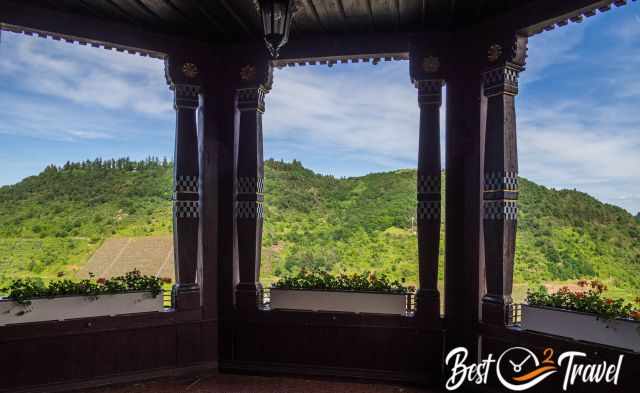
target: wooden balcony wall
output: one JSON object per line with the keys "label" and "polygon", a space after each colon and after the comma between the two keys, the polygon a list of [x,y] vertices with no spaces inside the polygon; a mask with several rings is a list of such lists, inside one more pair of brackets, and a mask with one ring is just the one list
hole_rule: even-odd
{"label": "wooden balcony wall", "polygon": [[[231,372],[300,374],[367,378],[438,385],[445,376],[441,375],[443,356],[449,348],[465,345],[480,354],[497,353],[507,347],[518,345],[541,351],[548,346],[561,350],[582,350],[600,359],[614,359],[619,351],[604,346],[579,343],[566,339],[518,331],[508,327],[481,322],[481,300],[484,293],[484,252],[481,214],[485,125],[482,118],[486,102],[482,95],[482,67],[467,58],[486,58],[486,41],[495,31],[488,25],[476,27],[483,30],[460,31],[452,42],[450,55],[442,54],[441,66],[453,70],[447,78],[447,214],[446,318],[417,318],[342,313],[265,311],[258,308],[238,309],[236,302],[236,286],[239,282],[239,259],[234,212],[237,165],[237,90],[243,83],[239,75],[242,68],[265,61],[262,41],[244,45],[212,46],[175,37],[148,33],[128,26],[16,5],[11,2],[0,3],[0,21],[5,28],[36,33],[98,46],[105,44],[122,50],[197,64],[201,81],[198,157],[201,182],[197,280],[201,301],[194,308],[190,297],[186,307],[169,312],[4,327],[0,328],[0,392],[49,392],[66,388],[134,380],[217,368]],[[292,41],[283,54],[281,64],[372,57],[409,58],[409,42],[429,42],[418,37],[389,32],[372,41],[363,34],[339,42],[319,38],[310,45]],[[598,390],[625,392],[625,387],[635,386],[635,377],[640,371],[640,354],[626,353],[620,384]],[[510,29],[538,33],[546,25],[523,10],[521,19],[504,24]],[[589,384],[573,391],[591,392]],[[548,12],[554,12],[552,0]],[[590,2],[571,0],[575,4]]]}

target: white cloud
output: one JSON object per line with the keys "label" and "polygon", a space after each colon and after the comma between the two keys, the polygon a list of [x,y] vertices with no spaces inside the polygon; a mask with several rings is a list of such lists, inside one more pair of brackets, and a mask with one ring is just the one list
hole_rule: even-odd
{"label": "white cloud", "polygon": [[555,31],[543,33],[539,36],[535,36],[529,39],[529,55],[527,59],[526,71],[521,75],[521,84],[525,86],[530,83],[544,78],[545,72],[550,66],[569,63],[579,58],[579,54],[574,50],[584,42],[585,33],[581,26],[568,25]]}
{"label": "white cloud", "polygon": [[[585,58],[591,39],[584,25],[567,27],[531,39],[527,71],[522,76],[522,93],[518,101],[518,125],[520,165],[522,175],[542,184],[557,188],[575,188],[589,193],[604,201],[621,206],[633,212],[640,210],[640,112],[633,97],[640,93],[640,56],[638,51],[624,51],[615,45],[600,57]],[[419,114],[416,89],[409,84],[407,63],[399,62],[378,68],[368,65],[343,65],[330,70],[317,67],[295,68],[276,71],[273,90],[268,97],[265,119],[266,157],[270,156],[268,146],[287,141],[289,150],[308,151],[309,145],[324,153],[328,162],[335,156],[353,161],[369,160],[371,168],[394,168],[416,166]],[[603,71],[595,77],[568,75],[570,79],[554,81],[558,71],[577,69],[587,73],[590,67]],[[620,62],[608,62],[608,57],[620,56]],[[344,168],[335,170],[344,174]],[[532,89],[536,94],[528,95]]]}
{"label": "white cloud", "polygon": [[96,106],[111,110],[131,110],[148,116],[165,117],[172,115],[171,95],[164,78],[164,65],[162,61],[119,52],[39,38],[10,33],[4,37],[0,52],[9,53],[0,60],[0,77],[11,78],[15,83],[17,88],[27,93],[36,93],[64,99],[87,106]]}
{"label": "white cloud", "polygon": [[640,199],[622,197],[640,194],[640,131],[640,116],[635,105],[619,103],[615,100],[602,104],[585,99],[575,101],[546,100],[542,102],[524,105],[519,108],[518,139],[520,162],[520,173],[531,180],[556,188],[577,189],[588,193],[603,201],[619,205],[634,213],[640,210]]}
{"label": "white cloud", "polygon": [[280,139],[289,138],[315,145],[341,155],[360,153],[377,164],[390,163],[414,163],[417,157],[419,111],[417,100],[417,91],[411,84],[407,75],[405,84],[397,83],[397,78],[391,78],[389,74],[408,71],[408,65],[405,61],[376,67],[369,64],[347,65],[337,65],[330,72],[317,68],[301,68],[276,70],[273,90],[267,97],[267,110],[265,116],[265,137],[269,139]]}

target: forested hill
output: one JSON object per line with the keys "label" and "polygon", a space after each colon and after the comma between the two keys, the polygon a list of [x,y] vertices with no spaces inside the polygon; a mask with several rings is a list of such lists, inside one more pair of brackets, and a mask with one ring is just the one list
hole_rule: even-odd
{"label": "forested hill", "polygon": [[[415,236],[415,170],[403,170],[342,179],[316,174],[297,161],[286,163],[269,160],[265,170],[266,214],[263,247],[263,278],[268,280],[303,267],[324,269],[333,271],[376,270],[413,282],[417,281],[417,246]],[[51,166],[38,175],[27,178],[15,185],[0,188],[0,287],[9,277],[34,273],[44,275],[79,269],[105,239],[114,236],[144,236],[170,233],[171,227],[171,190],[172,164],[153,159],[138,163],[125,159],[114,161],[96,160],[56,167]],[[620,208],[601,203],[588,195],[577,191],[555,191],[520,179],[520,208],[516,270],[516,281],[534,282],[599,276],[611,286],[630,291],[640,289],[640,223],[630,214]]]}
{"label": "forested hill", "polygon": [[[414,215],[416,174],[415,170],[400,170],[392,172],[370,174],[363,177],[340,179],[315,174],[296,161],[289,163],[268,161],[266,179],[267,222],[263,243],[273,251],[272,270],[276,276],[301,266],[317,267],[335,270],[368,269],[385,271],[395,276],[415,280],[417,247],[412,221]],[[602,203],[585,193],[568,190],[555,191],[520,178],[520,207],[515,276],[516,282],[560,281],[583,277],[598,276],[607,281],[613,287],[637,290],[640,286],[640,223],[630,214],[621,208]]]}
{"label": "forested hill", "polygon": [[68,163],[61,167],[49,166],[39,175],[26,178],[15,185],[0,187],[0,288],[11,278],[22,276],[55,277],[60,271],[70,273],[80,269],[106,238],[113,236],[141,236],[171,233],[171,200],[172,164],[154,159],[137,162],[125,159],[103,161],[98,159],[79,163]]}

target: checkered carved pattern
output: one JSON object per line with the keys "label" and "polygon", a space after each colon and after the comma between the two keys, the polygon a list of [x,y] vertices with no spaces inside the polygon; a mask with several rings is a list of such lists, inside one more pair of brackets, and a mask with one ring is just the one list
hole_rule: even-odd
{"label": "checkered carved pattern", "polygon": [[181,84],[176,84],[172,86],[175,93],[174,107],[177,109],[180,108],[184,108],[193,109],[197,108],[199,104],[198,96],[200,92],[200,86],[195,85]]}
{"label": "checkered carved pattern", "polygon": [[264,88],[260,87],[253,88],[246,88],[237,90],[237,97],[238,109],[242,111],[255,110],[260,112],[264,112],[265,108],[265,95],[267,92]]}
{"label": "checkered carved pattern", "polygon": [[440,201],[419,201],[417,208],[417,215],[418,219],[423,220],[440,220]]}
{"label": "checkered carved pattern", "polygon": [[435,194],[441,192],[441,176],[426,176],[420,175],[418,179],[418,193],[424,193]]}
{"label": "checkered carved pattern", "polygon": [[517,216],[518,212],[517,202],[513,200],[499,200],[497,201],[484,201],[484,219],[487,220],[507,220],[505,221],[517,220]]}
{"label": "checkered carved pattern", "polygon": [[243,194],[263,194],[264,190],[264,179],[260,177],[259,178],[249,177],[238,177],[238,193]]}
{"label": "checkered carved pattern", "polygon": [[443,84],[444,84],[444,80],[440,79],[435,79],[431,80],[415,80],[415,86],[419,89],[426,94],[437,94],[441,93]]}
{"label": "checkered carved pattern", "polygon": [[198,176],[177,176],[175,183],[175,191],[181,193],[198,193]]}
{"label": "checkered carved pattern", "polygon": [[516,94],[518,93],[518,79],[519,73],[518,69],[508,66],[496,68],[482,74],[485,90],[485,95],[489,96],[503,93]]}
{"label": "checkered carved pattern", "polygon": [[238,201],[236,204],[236,217],[240,219],[255,219],[264,217],[263,205],[261,202],[251,201]]}
{"label": "checkered carved pattern", "polygon": [[518,191],[518,183],[517,172],[489,172],[485,173],[484,180],[484,191]]}
{"label": "checkered carved pattern", "polygon": [[433,104],[440,105],[442,100],[442,87],[445,81],[438,79],[436,80],[418,80],[414,82],[415,85],[418,89],[418,100],[419,104]]}
{"label": "checkered carved pattern", "polygon": [[179,201],[174,201],[174,213],[176,218],[199,218],[199,201],[183,201],[177,200]]}

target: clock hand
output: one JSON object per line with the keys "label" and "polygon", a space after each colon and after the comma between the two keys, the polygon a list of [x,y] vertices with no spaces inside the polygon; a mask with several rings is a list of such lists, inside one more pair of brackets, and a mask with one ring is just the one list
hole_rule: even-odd
{"label": "clock hand", "polygon": [[511,360],[509,360],[509,363],[515,368],[518,366]]}
{"label": "clock hand", "polygon": [[525,363],[530,359],[531,355],[528,356],[518,365],[521,366]]}

